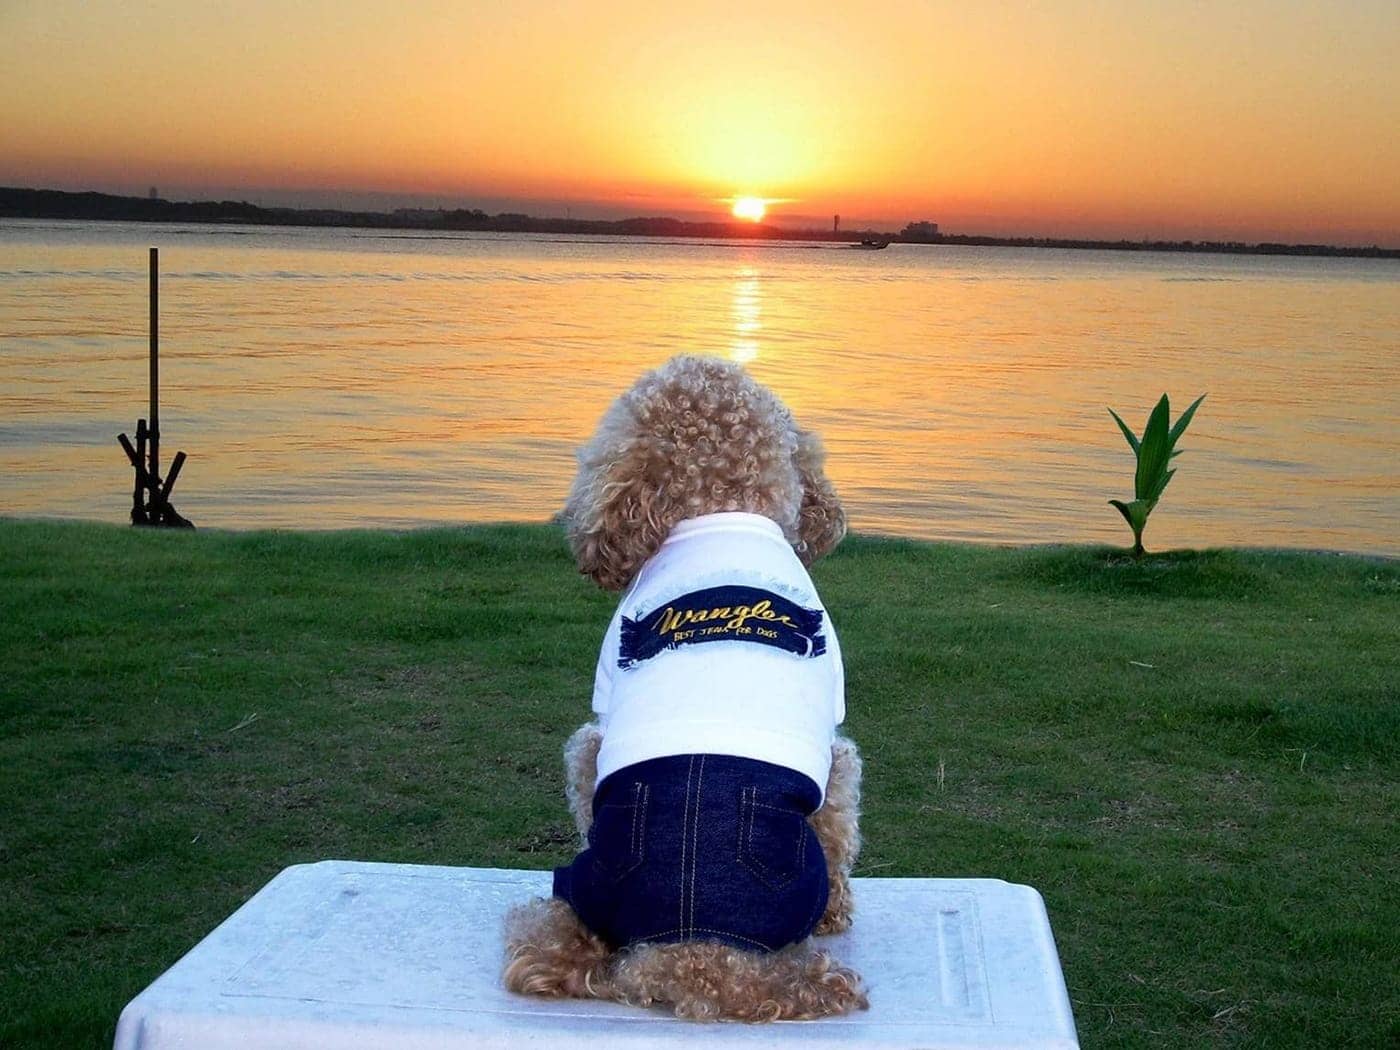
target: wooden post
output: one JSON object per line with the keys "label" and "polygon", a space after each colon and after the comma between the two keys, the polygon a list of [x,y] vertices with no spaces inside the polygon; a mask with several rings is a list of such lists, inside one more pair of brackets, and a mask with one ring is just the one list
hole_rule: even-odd
{"label": "wooden post", "polygon": [[186,458],[186,454],[182,451],[177,451],[172,463],[168,474],[164,481],[162,489],[162,501],[167,510],[173,510],[169,505],[169,498]]}
{"label": "wooden post", "polygon": [[154,246],[149,249],[149,472],[151,479],[159,478],[159,443],[160,435],[158,407],[159,397],[159,348],[158,325],[158,249]]}
{"label": "wooden post", "polygon": [[132,520],[133,524],[146,524],[148,520],[145,493],[147,487],[140,467],[145,461],[147,441],[147,421],[143,418],[138,420],[136,431],[135,458],[138,468],[135,475],[133,498]]}
{"label": "wooden post", "polygon": [[135,472],[131,518],[134,525],[170,526],[193,528],[193,524],[179,514],[171,504],[169,497],[186,459],[184,451],[177,452],[168,477],[162,480],[159,474],[159,397],[158,248],[149,247],[149,419],[138,420],[135,448],[124,433],[118,435],[118,440]]}

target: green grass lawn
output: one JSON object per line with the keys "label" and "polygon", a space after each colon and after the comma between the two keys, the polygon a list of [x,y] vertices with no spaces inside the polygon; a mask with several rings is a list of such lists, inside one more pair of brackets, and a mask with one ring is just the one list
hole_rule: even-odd
{"label": "green grass lawn", "polygon": [[[1226,551],[1178,552],[1136,564],[1105,548],[1010,549],[853,538],[813,573],[840,632],[848,670],[849,730],[866,755],[863,876],[994,876],[1038,887],[1050,911],[1083,1046],[1383,1046],[1398,1040],[1397,763],[1400,725],[1400,563],[1323,555]],[[120,1007],[285,865],[327,858],[544,868],[569,858],[573,836],[561,793],[560,745],[587,714],[595,654],[615,600],[575,575],[559,530],[538,526],[315,534],[140,531],[107,526],[0,521],[0,931],[0,1046],[108,1046]]]}

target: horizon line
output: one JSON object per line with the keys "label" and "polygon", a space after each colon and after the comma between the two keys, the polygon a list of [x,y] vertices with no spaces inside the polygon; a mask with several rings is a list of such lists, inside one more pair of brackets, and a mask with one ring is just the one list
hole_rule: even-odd
{"label": "horizon line", "polygon": [[[849,240],[863,233],[903,243],[952,243],[986,242],[988,246],[1034,246],[1139,247],[1156,246],[1189,249],[1290,249],[1300,255],[1310,248],[1341,256],[1383,258],[1400,257],[1400,247],[1383,246],[1377,242],[1347,245],[1310,241],[1243,240],[1236,238],[1181,238],[1109,236],[1071,236],[1028,233],[996,234],[945,231],[935,219],[911,220],[899,231],[850,226],[840,229],[811,226],[788,226],[738,219],[722,212],[702,219],[689,219],[661,213],[628,215],[620,218],[588,218],[507,211],[488,213],[483,208],[439,206],[399,206],[387,211],[330,206],[265,205],[231,197],[183,199],[110,193],[99,189],[67,190],[48,187],[0,186],[0,193],[54,194],[63,197],[98,197],[134,205],[199,206],[237,205],[275,214],[392,218],[406,212],[426,215],[479,214],[484,220],[500,223],[518,219],[541,224],[614,226],[638,222],[665,222],[696,227],[724,227],[737,231],[732,238],[706,233],[674,234],[698,239],[795,240],[795,234],[815,234],[822,240]],[[0,218],[24,218],[87,221],[185,222],[213,225],[229,220],[213,218],[122,218],[83,216],[7,214],[0,207]],[[921,222],[940,227],[933,240],[919,237],[903,242],[904,231]],[[464,228],[406,225],[368,228],[440,230],[444,232],[471,232]],[[664,236],[669,234],[595,232],[600,236]],[[368,196],[394,197],[404,195],[377,191],[346,191]],[[483,229],[479,232],[572,232],[540,230]],[[249,221],[248,225],[299,225]],[[313,190],[276,192],[302,193],[337,192]],[[333,223],[306,223],[309,227],[337,225]],[[793,220],[807,220],[815,217],[794,215]],[[749,235],[743,231],[764,231],[763,235]]]}

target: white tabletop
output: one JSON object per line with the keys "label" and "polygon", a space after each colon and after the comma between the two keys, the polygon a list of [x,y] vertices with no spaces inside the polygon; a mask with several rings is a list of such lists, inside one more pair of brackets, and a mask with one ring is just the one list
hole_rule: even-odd
{"label": "white tabletop", "polygon": [[855,879],[856,919],[852,931],[823,941],[864,976],[870,991],[871,1010],[827,1020],[751,1026],[681,1022],[664,1012],[590,1001],[540,1000],[513,995],[500,986],[502,915],[513,904],[550,892],[549,872],[330,861],[287,868],[128,1005],[118,1025],[114,1050],[461,1050],[465,1048],[584,1048],[704,1045],[709,1048],[801,1045],[806,1050],[838,1047],[920,1048],[1077,1048],[1074,1024],[1044,905],[1034,889],[991,879]]}

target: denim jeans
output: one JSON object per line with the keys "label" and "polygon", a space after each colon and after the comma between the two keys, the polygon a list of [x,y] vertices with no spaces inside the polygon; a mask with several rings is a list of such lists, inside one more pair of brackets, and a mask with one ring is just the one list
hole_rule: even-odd
{"label": "denim jeans", "polygon": [[649,760],[613,772],[597,788],[588,848],[554,874],[554,895],[569,903],[587,927],[615,948],[640,942],[716,940],[744,949],[770,951],[809,937],[825,910],[829,887],[824,855],[807,818],[820,803],[820,788],[805,774],[760,761],[721,755],[681,755]]}

